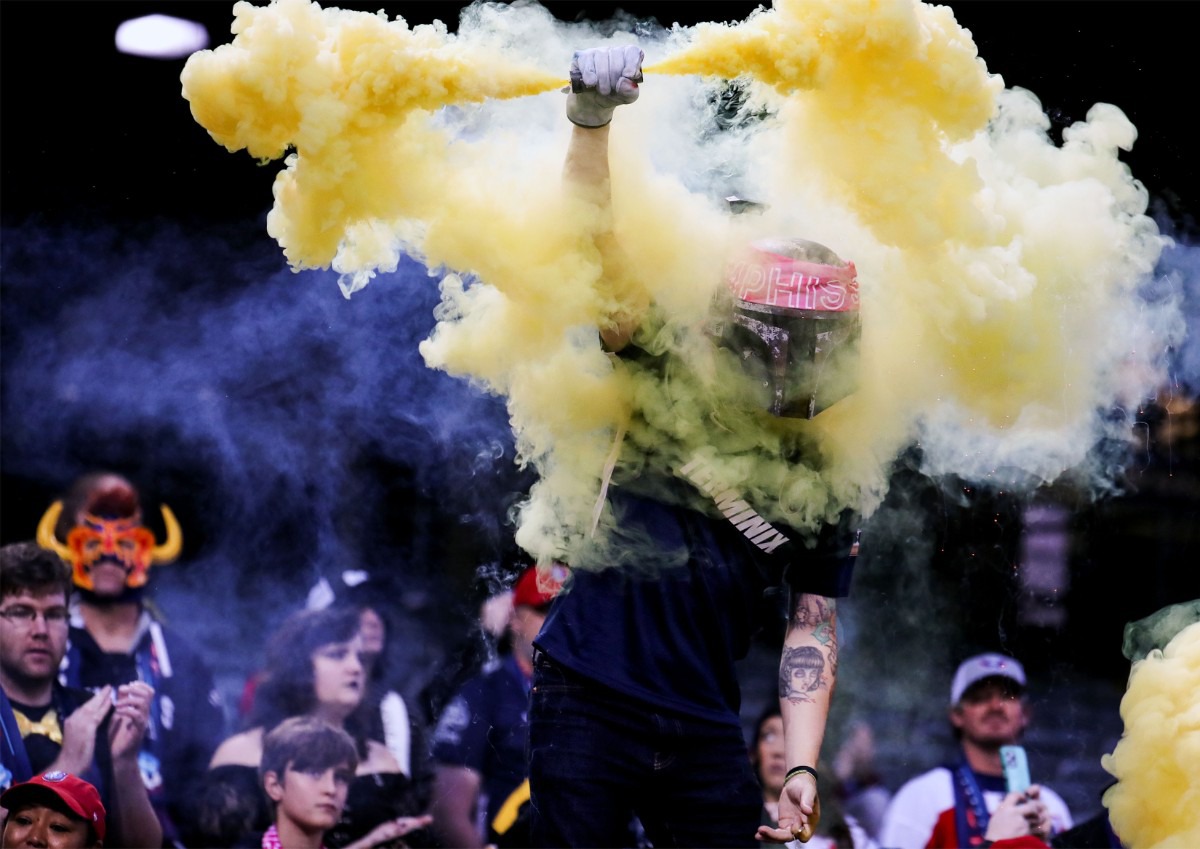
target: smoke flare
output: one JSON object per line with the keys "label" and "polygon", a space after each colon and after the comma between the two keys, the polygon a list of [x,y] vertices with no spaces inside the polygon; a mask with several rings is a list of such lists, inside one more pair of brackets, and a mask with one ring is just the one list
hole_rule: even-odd
{"label": "smoke flare", "polygon": [[[808,529],[850,504],[869,516],[885,494],[891,460],[914,441],[922,447],[926,472],[1031,489],[1070,470],[1094,487],[1108,486],[1109,468],[1089,465],[1096,444],[1126,437],[1133,409],[1162,382],[1168,349],[1184,334],[1177,298],[1143,295],[1167,241],[1146,214],[1147,193],[1118,157],[1136,139],[1136,130],[1118,107],[1099,103],[1056,144],[1038,99],[991,74],[949,9],[908,0],[782,0],[740,22],[660,31],[637,23],[609,35],[553,21],[541,6],[477,4],[465,10],[457,34],[286,0],[261,11],[239,2],[233,45],[192,57],[182,79],[195,116],[223,145],[268,158],[294,147],[278,177],[268,227],[294,268],[333,267],[348,295],[406,253],[445,271],[437,328],[420,349],[427,363],[504,397],[522,460],[541,476],[520,516],[519,542],[536,557],[578,563],[616,431],[672,469],[700,451],[712,460],[719,476],[775,505],[773,518]],[[711,357],[701,327],[728,248],[760,236],[799,235],[827,244],[857,265],[863,302],[862,378],[859,393],[807,423],[785,428],[738,408],[736,382]],[[611,213],[561,191],[559,170],[568,131],[556,87],[574,49],[635,39],[647,50],[647,77],[638,104],[620,108],[612,133],[613,205]],[[670,380],[613,363],[602,351],[594,329],[644,300],[654,301],[662,323],[643,330],[642,344],[693,366]],[[730,221],[719,200],[733,192],[764,202],[764,215]],[[610,223],[624,256],[617,279],[603,266],[597,237]],[[790,447],[812,438],[822,446],[820,468],[791,459]],[[738,78],[746,97],[729,108],[721,78]],[[622,456],[614,479],[642,477],[641,463]]]}
{"label": "smoke flare", "polygon": [[[1134,662],[1120,710],[1126,731],[1112,753],[1102,758],[1103,767],[1119,781],[1105,793],[1104,800],[1114,829],[1124,845],[1144,849],[1200,845],[1200,824],[1195,813],[1200,807],[1200,786],[1195,765],[1200,761],[1200,713],[1195,696],[1200,689],[1200,623],[1193,621],[1161,648],[1152,649],[1144,658]],[[1194,621],[1197,603],[1193,602],[1191,616]]]}

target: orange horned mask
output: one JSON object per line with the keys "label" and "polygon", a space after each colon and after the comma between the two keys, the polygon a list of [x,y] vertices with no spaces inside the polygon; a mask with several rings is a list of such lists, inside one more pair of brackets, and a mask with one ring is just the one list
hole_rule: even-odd
{"label": "orange horned mask", "polygon": [[169,562],[178,557],[182,544],[181,529],[172,511],[164,504],[161,509],[167,534],[165,543],[158,545],[151,531],[142,526],[140,512],[126,518],[108,519],[85,513],[80,523],[71,529],[65,545],[55,536],[55,528],[63,508],[62,501],[55,501],[47,510],[38,525],[37,540],[42,547],[54,551],[64,560],[72,564],[74,585],[87,590],[93,589],[91,570],[98,561],[105,559],[119,563],[126,571],[126,585],[131,588],[141,587],[147,582],[150,565]]}

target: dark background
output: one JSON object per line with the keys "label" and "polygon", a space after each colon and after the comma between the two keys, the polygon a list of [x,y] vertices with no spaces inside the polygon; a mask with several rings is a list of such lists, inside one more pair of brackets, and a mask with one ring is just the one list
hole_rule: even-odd
{"label": "dark background", "polygon": [[[247,156],[229,156],[191,119],[177,79],[185,60],[156,60],[124,56],[112,49],[112,34],[121,20],[162,11],[205,23],[215,46],[229,40],[233,3],[220,0],[139,2],[48,0],[4,0],[0,7],[3,26],[4,204],[6,217],[36,210],[75,210],[84,205],[139,218],[148,214],[193,215],[199,210],[221,217],[258,214],[269,204],[270,168],[259,173]],[[1056,128],[1083,118],[1092,103],[1107,102],[1118,105],[1139,129],[1138,142],[1125,159],[1152,193],[1177,213],[1194,213],[1198,176],[1187,121],[1193,52],[1189,24],[1196,5],[1185,0],[968,0],[946,4],[972,36],[990,71],[1002,75],[1007,85],[1027,88],[1039,95]],[[664,24],[743,20],[759,3],[725,0],[690,2],[551,2],[543,4],[562,20],[605,20],[619,9]],[[440,19],[454,29],[462,2],[375,2],[328,4],[401,16],[412,26]],[[204,197],[221,194],[225,198],[218,209],[201,203]],[[98,158],[106,164],[102,169],[85,166]]]}
{"label": "dark background", "polygon": [[[191,117],[178,81],[184,62],[121,56],[111,45],[116,25],[129,17],[163,11],[206,23],[214,45],[231,39],[232,2],[85,2],[6,0],[0,4],[0,275],[0,535],[5,543],[31,537],[43,509],[78,475],[102,466],[126,473],[143,487],[151,524],[159,501],[171,504],[185,528],[184,556],[155,574],[158,603],[232,675],[254,664],[262,633],[302,599],[314,580],[352,566],[372,570],[397,600],[402,663],[422,685],[464,640],[486,579],[511,575],[520,562],[505,515],[531,482],[515,460],[502,402],[422,366],[415,347],[431,328],[437,289],[412,262],[345,302],[328,273],[290,274],[264,225],[277,164],[265,167],[221,149]],[[1182,359],[1158,398],[1147,398],[1129,446],[1108,446],[1121,492],[1101,499],[1061,486],[1037,495],[1066,509],[1066,576],[1051,598],[1033,598],[1019,576],[1027,500],[913,472],[915,458],[902,458],[872,553],[861,563],[847,622],[854,638],[846,658],[851,704],[877,670],[903,668],[910,683],[942,682],[949,658],[976,647],[1018,651],[1039,679],[1097,685],[1112,714],[1129,667],[1120,650],[1123,625],[1173,602],[1200,597],[1195,356]],[[1179,245],[1163,261],[1189,286],[1189,323],[1196,319],[1195,221],[1200,185],[1194,153],[1194,3],[1149,0],[1105,2],[949,2],[992,72],[1039,95],[1056,135],[1099,101],[1118,105],[1140,131],[1134,150],[1123,157],[1150,192],[1152,214]],[[561,20],[605,20],[618,9],[665,24],[743,19],[757,4],[744,2],[545,3]],[[401,14],[411,26],[439,19],[454,27],[460,3],[340,3],[345,8]],[[894,696],[901,707],[922,696]]]}

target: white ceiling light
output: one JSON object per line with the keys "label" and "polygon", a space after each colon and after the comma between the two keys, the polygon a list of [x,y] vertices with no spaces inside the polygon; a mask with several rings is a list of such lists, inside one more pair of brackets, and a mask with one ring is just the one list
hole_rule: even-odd
{"label": "white ceiling light", "polygon": [[185,57],[208,46],[208,34],[204,26],[196,22],[159,14],[155,14],[125,21],[116,30],[116,46],[120,52],[132,55],[168,59]]}

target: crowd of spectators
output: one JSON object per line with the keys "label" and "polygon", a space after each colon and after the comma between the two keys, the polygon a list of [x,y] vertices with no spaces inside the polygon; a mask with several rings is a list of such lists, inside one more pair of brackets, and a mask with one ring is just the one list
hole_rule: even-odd
{"label": "crowd of spectators", "polygon": [[[142,523],[137,491],[127,479],[109,474],[88,476],[68,504],[74,524],[62,522],[63,504],[55,504],[36,539],[0,548],[0,626],[3,630],[0,718],[4,725],[2,790],[34,783],[72,798],[86,796],[107,820],[76,828],[80,808],[52,802],[58,813],[22,814],[13,826],[31,830],[53,814],[90,842],[131,847],[246,847],[311,844],[328,848],[518,846],[529,845],[526,734],[535,638],[554,599],[571,577],[566,566],[540,570],[527,563],[479,608],[480,626],[496,637],[489,651],[466,666],[446,666],[455,679],[430,715],[411,701],[403,670],[389,669],[387,647],[398,611],[371,577],[319,587],[270,634],[236,708],[226,709],[207,660],[163,622],[150,603],[148,565],[173,547],[156,541]],[[1001,762],[1001,747],[1018,745],[1029,721],[1024,668],[1016,658],[987,653],[966,658],[950,679],[947,717],[963,757],[889,789],[874,765],[872,729],[858,724],[818,766],[821,815],[810,846],[898,849],[983,844],[1023,836],[1049,843],[1072,826],[1071,813],[1055,792],[1037,785],[1011,793]],[[747,754],[763,792],[762,823],[772,827],[787,770],[780,708],[771,704],[750,728]],[[630,817],[628,847],[652,847],[635,815]],[[4,798],[46,797],[40,790]]]}

